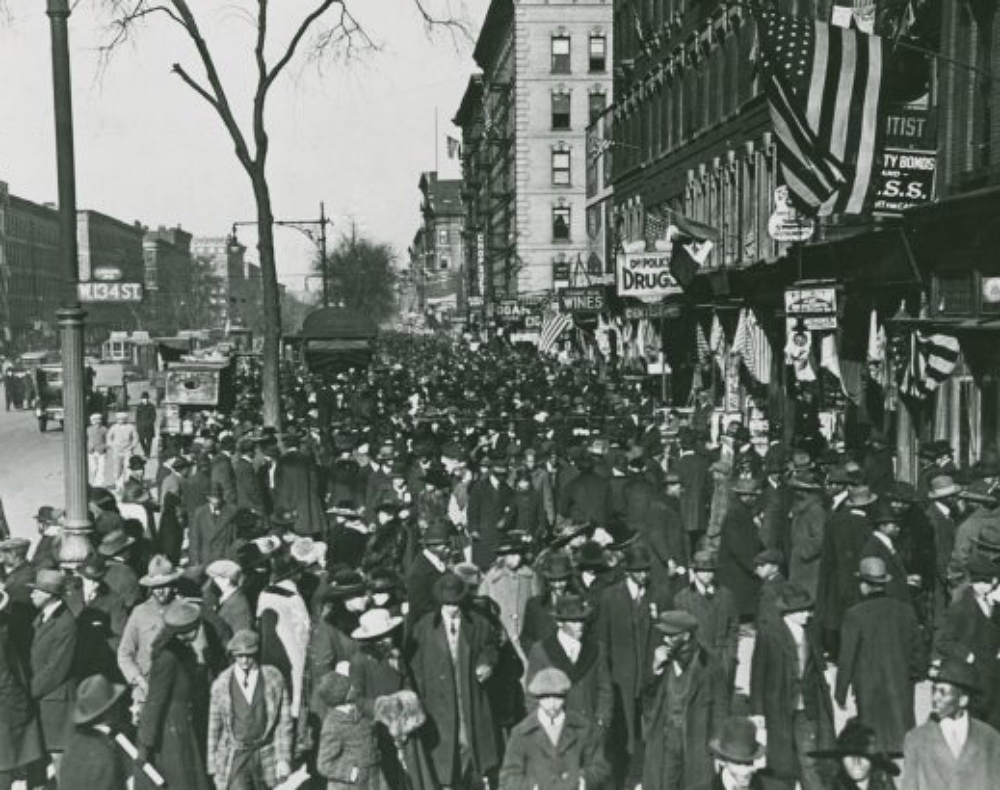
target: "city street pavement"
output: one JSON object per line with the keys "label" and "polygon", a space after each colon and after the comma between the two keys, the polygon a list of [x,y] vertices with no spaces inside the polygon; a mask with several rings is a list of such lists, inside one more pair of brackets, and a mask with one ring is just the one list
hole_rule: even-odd
{"label": "city street pavement", "polygon": [[34,516],[41,505],[50,505],[62,508],[64,503],[63,435],[59,427],[51,428],[44,434],[40,433],[33,410],[18,411],[0,411],[0,497],[13,534],[35,540],[38,536]]}

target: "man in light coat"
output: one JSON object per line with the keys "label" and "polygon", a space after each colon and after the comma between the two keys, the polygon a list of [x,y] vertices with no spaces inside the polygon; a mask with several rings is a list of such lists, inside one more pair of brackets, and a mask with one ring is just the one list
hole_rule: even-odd
{"label": "man in light coat", "polygon": [[289,776],[292,757],[293,730],[288,697],[281,671],[271,666],[259,664],[260,637],[254,632],[247,629],[237,632],[228,643],[227,649],[234,663],[222,672],[212,685],[210,699],[208,737],[208,770],[219,790],[252,790],[263,787],[274,788]]}

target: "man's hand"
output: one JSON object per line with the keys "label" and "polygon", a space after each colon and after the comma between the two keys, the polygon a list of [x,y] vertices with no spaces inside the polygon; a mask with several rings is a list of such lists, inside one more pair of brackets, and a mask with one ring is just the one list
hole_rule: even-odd
{"label": "man's hand", "polygon": [[492,668],[487,665],[478,665],[475,670],[476,678],[479,683],[484,683],[492,676]]}

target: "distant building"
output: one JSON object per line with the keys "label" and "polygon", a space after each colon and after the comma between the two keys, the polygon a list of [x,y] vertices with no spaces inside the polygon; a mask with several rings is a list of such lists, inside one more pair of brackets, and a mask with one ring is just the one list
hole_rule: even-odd
{"label": "distant building", "polygon": [[169,334],[181,329],[197,329],[189,325],[188,315],[184,308],[192,287],[192,235],[180,228],[165,228],[161,226],[156,231],[148,231],[143,239],[144,279],[146,299],[145,310],[150,319],[151,327],[156,333]]}
{"label": "distant building", "polygon": [[217,309],[214,326],[205,328],[217,329],[229,326],[243,326],[248,316],[256,316],[261,313],[260,300],[251,303],[247,285],[247,263],[245,259],[246,247],[230,235],[226,237],[199,237],[194,239],[191,246],[193,257],[197,260],[209,262],[218,281],[218,285],[213,296],[213,302]]}
{"label": "distant building", "polygon": [[430,310],[438,315],[453,311],[465,311],[462,285],[464,214],[461,180],[439,179],[437,172],[426,172],[421,175],[419,186],[421,194],[422,236],[418,233],[420,254],[415,266],[421,290],[421,302],[423,309]]}

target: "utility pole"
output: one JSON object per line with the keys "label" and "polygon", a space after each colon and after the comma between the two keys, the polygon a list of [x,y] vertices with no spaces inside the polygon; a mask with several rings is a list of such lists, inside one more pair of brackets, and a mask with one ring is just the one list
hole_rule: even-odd
{"label": "utility pole", "polygon": [[64,277],[63,306],[56,312],[60,327],[63,376],[65,509],[59,558],[61,565],[75,567],[85,559],[90,549],[88,535],[90,531],[86,442],[84,359],[84,312],[80,304],[78,290],[79,271],[78,258],[74,143],[68,21],[71,12],[69,0],[47,0],[47,13],[50,25],[58,190],[59,255]]}
{"label": "utility pole", "polygon": [[329,274],[328,268],[327,245],[327,234],[326,232],[327,220],[325,213],[325,204],[321,201],[320,206],[320,247],[322,280],[323,308],[330,307],[330,301]]}

